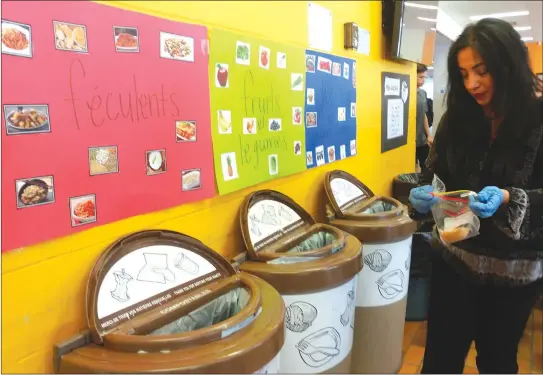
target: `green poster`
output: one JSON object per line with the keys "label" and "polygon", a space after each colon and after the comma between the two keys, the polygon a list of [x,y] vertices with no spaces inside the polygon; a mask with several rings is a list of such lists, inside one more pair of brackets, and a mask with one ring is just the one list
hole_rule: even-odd
{"label": "green poster", "polygon": [[214,161],[218,190],[221,195],[276,178],[287,176],[305,170],[305,132],[304,119],[305,49],[232,33],[228,31],[213,29],[211,33],[209,74],[210,78],[211,116]]}

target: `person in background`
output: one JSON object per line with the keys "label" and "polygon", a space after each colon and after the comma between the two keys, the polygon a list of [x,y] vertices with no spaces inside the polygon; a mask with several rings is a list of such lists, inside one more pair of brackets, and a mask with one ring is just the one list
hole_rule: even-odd
{"label": "person in background", "polygon": [[424,84],[426,76],[427,68],[425,65],[419,64],[417,66],[417,91],[416,114],[416,158],[422,170],[424,168],[424,164],[427,158],[429,151],[429,146],[432,143],[433,139],[431,135],[427,116],[426,114],[428,109],[427,102],[427,93],[421,88]]}
{"label": "person in background", "polygon": [[474,340],[477,353],[476,361],[479,373],[518,373],[517,354],[518,346],[543,282],[543,101],[536,95],[538,81],[530,69],[528,54],[518,32],[506,21],[488,18],[467,26],[448,51],[448,67],[447,110],[440,122],[427,162],[427,171],[421,178],[421,185],[410,192],[410,202],[419,213],[428,213],[437,201],[430,183],[434,174],[442,180],[448,191],[467,189],[479,194],[468,199],[471,212],[481,218],[478,236],[446,244],[434,228],[433,236],[442,251],[433,264],[427,330],[427,338],[422,370],[424,374],[459,374],[463,372],[466,357]]}
{"label": "person in background", "polygon": [[430,130],[430,133],[433,125],[434,112],[433,114],[433,101],[431,98],[427,98],[427,110],[426,115],[427,117]]}

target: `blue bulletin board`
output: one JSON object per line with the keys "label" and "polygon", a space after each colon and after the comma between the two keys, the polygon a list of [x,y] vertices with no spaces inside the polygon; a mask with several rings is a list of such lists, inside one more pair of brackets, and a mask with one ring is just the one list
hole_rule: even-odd
{"label": "blue bulletin board", "polygon": [[306,162],[308,169],[356,155],[356,60],[349,59],[315,51],[306,50],[306,93],[305,97],[306,155]]}

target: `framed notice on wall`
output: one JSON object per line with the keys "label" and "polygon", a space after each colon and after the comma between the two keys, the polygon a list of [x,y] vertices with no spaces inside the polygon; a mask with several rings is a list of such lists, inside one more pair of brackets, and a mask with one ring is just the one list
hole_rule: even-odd
{"label": "framed notice on wall", "polygon": [[10,2],[2,5],[2,234],[2,251],[23,247],[121,219],[211,197],[215,194],[209,112],[208,53],[200,47],[207,39],[207,29],[202,26],[179,23],[98,4],[92,2]]}
{"label": "framed notice on wall", "polygon": [[382,72],[381,93],[381,153],[406,145],[408,132],[409,102],[411,95],[409,87],[410,83],[410,76],[401,74],[386,72]]}

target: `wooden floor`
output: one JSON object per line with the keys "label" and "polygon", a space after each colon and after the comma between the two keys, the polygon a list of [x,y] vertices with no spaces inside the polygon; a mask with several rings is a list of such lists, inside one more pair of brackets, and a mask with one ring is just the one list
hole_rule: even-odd
{"label": "wooden floor", "polygon": [[[543,321],[543,311],[535,309],[532,313],[519,347],[518,359],[519,373],[524,374],[543,374],[543,369],[542,359],[543,357]],[[420,373],[424,351],[426,336],[426,322],[406,322],[404,333],[403,349],[404,359],[400,374],[415,374]],[[478,374],[475,360],[476,352],[473,344],[467,357],[464,372],[466,374]]]}

